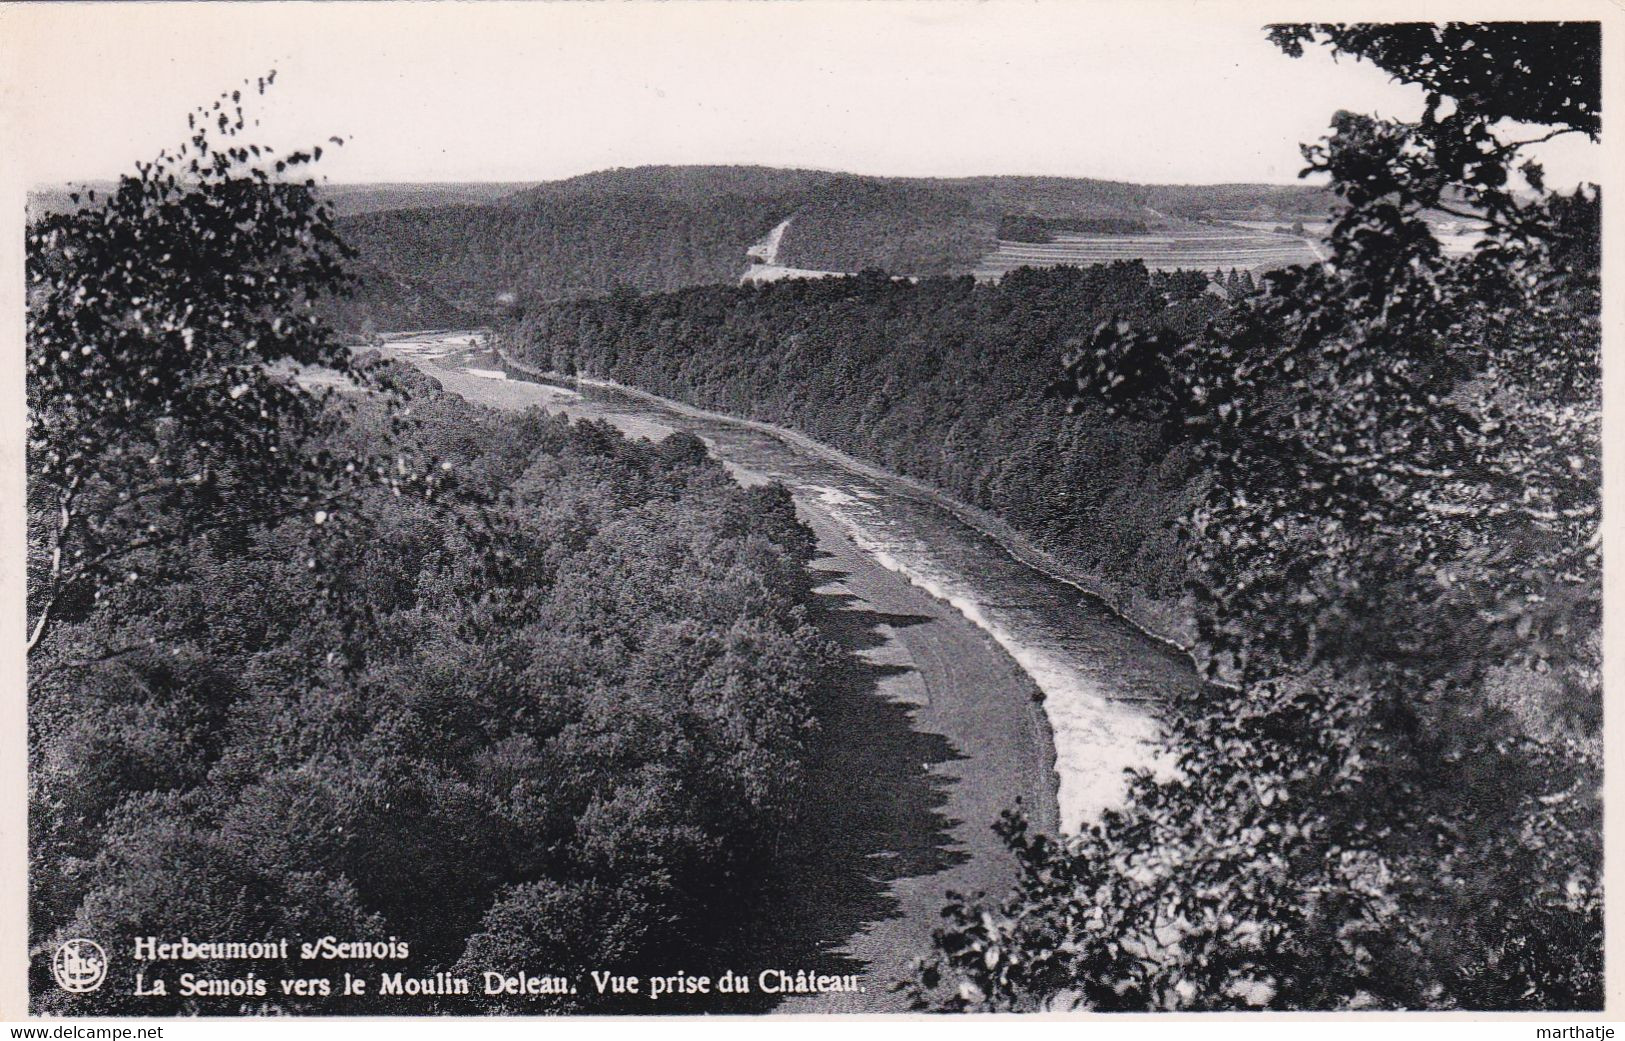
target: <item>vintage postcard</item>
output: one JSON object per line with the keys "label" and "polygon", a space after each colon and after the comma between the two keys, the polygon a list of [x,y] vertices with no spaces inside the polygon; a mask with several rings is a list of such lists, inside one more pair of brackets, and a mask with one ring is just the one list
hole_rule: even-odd
{"label": "vintage postcard", "polygon": [[1617,89],[1625,27],[1615,6],[1041,2],[0,4],[7,223],[6,472],[6,873],[0,1018],[1204,1012],[1565,1013],[1577,1024],[1620,1006],[1605,969],[1604,333],[1622,296],[1605,291],[1604,88]]}

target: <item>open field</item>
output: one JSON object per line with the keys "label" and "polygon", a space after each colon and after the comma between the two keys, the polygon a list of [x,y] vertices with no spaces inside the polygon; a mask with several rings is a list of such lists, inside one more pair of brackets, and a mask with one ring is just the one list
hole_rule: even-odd
{"label": "open field", "polygon": [[783,236],[792,221],[787,218],[774,227],[765,237],[748,248],[746,252],[748,257],[767,265],[778,265],[778,253]]}
{"label": "open field", "polygon": [[[1445,255],[1460,256],[1472,251],[1483,236],[1486,229],[1482,222],[1439,215],[1434,215],[1426,218]],[[1301,221],[1304,230],[1314,241],[1322,241],[1330,230],[1331,221]],[[1257,231],[1270,232],[1284,225],[1280,222],[1239,220],[1232,223]]]}
{"label": "open field", "polygon": [[845,272],[797,268],[765,263],[753,263],[743,273],[740,280],[742,284],[772,282],[787,279],[810,279],[832,277],[843,277],[850,273]]}
{"label": "open field", "polygon": [[1208,270],[1233,268],[1258,272],[1294,264],[1313,263],[1319,259],[1314,246],[1305,238],[1260,229],[1204,227],[1185,229],[1161,229],[1143,234],[1113,235],[1062,232],[1050,243],[1029,243],[1000,240],[995,250],[982,258],[974,274],[980,279],[993,279],[1022,266],[1040,267],[1101,264],[1121,260],[1140,260],[1153,270]]}

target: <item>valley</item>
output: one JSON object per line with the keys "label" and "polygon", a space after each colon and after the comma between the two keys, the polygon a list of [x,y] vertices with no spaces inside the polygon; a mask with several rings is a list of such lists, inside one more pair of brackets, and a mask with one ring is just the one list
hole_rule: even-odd
{"label": "valley", "polygon": [[[698,285],[822,277],[874,268],[895,276],[997,276],[1021,265],[1080,264],[1135,257],[1154,267],[1241,267],[1256,271],[1313,258],[1312,248],[1299,238],[1252,231],[1228,222],[1249,220],[1278,225],[1326,219],[1331,197],[1315,187],[1261,185],[1161,186],[1058,177],[899,178],[749,166],[684,166],[607,170],[483,198],[463,189],[439,206],[424,192],[347,190],[338,200],[341,232],[358,251],[363,274],[353,300],[332,308],[337,325],[348,330],[418,327],[497,320],[511,308],[621,291],[662,292]],[[1067,235],[1045,247],[999,240],[999,227],[1011,218],[1141,224],[1154,214],[1146,235]]]}
{"label": "valley", "polygon": [[[1139,631],[1070,581],[1016,557],[996,536],[909,483],[802,437],[596,382],[567,385],[521,379],[467,332],[394,337],[382,348],[473,403],[506,410],[537,406],[559,415],[605,421],[629,436],[660,440],[679,430],[697,435],[743,484],[778,481],[790,488],[799,514],[818,535],[819,596],[829,605],[822,622],[857,658],[856,675],[841,679],[824,767],[828,778],[810,827],[824,831],[815,848],[837,851],[795,866],[788,888],[808,901],[782,919],[817,938],[821,904],[855,899],[838,852],[854,842],[881,842],[869,856],[889,880],[862,916],[871,920],[849,935],[823,938],[833,968],[867,965],[868,995],[833,994],[791,999],[785,1011],[861,1011],[898,1006],[875,985],[903,976],[908,956],[926,947],[945,890],[1000,892],[1012,878],[1013,862],[989,827],[1001,811],[1021,805],[1039,829],[1074,828],[1120,799],[1125,768],[1152,764],[1156,705],[1198,682],[1188,659],[1176,649]],[[894,733],[871,722],[878,713],[899,718],[907,730]],[[486,375],[505,366],[510,379]]]}

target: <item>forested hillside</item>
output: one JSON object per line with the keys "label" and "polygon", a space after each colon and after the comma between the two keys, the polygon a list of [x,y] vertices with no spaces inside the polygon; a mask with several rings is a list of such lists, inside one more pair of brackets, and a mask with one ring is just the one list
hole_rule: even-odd
{"label": "forested hillside", "polygon": [[478,317],[446,300],[443,295],[425,283],[387,272],[372,264],[356,263],[350,268],[355,279],[352,292],[324,299],[319,306],[324,319],[335,327],[366,340],[386,331],[455,328],[477,324]]}
{"label": "forested hillside", "polygon": [[863,458],[920,479],[1001,517],[1147,616],[1176,629],[1183,570],[1171,525],[1186,504],[1198,475],[1152,425],[1107,417],[1103,409],[1073,417],[1044,396],[1072,342],[1115,316],[1149,329],[1194,330],[1218,310],[1202,275],[1161,275],[1127,263],[1105,267],[1016,271],[997,285],[978,284],[968,277],[901,282],[878,275],[744,287],[708,287],[643,298],[629,293],[529,310],[508,333],[516,357],[555,371],[609,378],[707,407],[789,426]]}
{"label": "forested hillside", "polygon": [[[1339,197],[1326,262],[1280,270],[1222,309],[1195,282],[1148,274],[1139,264],[1010,274],[998,287],[947,278],[900,284],[881,276],[588,301],[527,310],[509,336],[530,363],[611,378],[687,401],[790,426],[987,508],[1100,580],[1182,609],[1213,685],[1163,707],[1168,768],[1131,771],[1128,802],[1072,836],[1035,835],[1018,813],[1000,825],[1024,872],[1011,894],[954,898],[915,988],[921,1007],[976,1010],[1310,1008],[1596,1009],[1603,1005],[1599,192],[1547,190],[1541,168],[1493,129],[1509,118],[1595,139],[1601,126],[1598,25],[1278,26],[1270,35],[1290,55],[1314,44],[1367,61],[1430,92],[1429,118],[1412,125],[1344,112],[1306,156]],[[1442,250],[1429,225],[1441,212],[1482,222],[1483,239],[1465,253]]]}
{"label": "forested hillside", "polygon": [[[869,961],[869,940],[907,934],[922,948],[895,1000],[933,1011],[1594,1010],[1604,1007],[1601,193],[1593,184],[1552,191],[1534,154],[1553,137],[1601,138],[1599,23],[1277,24],[1264,32],[1287,57],[1320,47],[1426,94],[1416,123],[1340,110],[1304,160],[1327,187],[1167,187],[1034,177],[906,179],[755,167],[643,167],[533,186],[361,191],[344,211],[307,173],[324,149],[271,151],[246,110],[274,72],[191,113],[187,139],[95,196],[35,209],[26,239],[28,904],[30,1007],[36,1014],[753,1011],[761,1006],[594,994],[581,985],[593,970],[650,975]],[[928,569],[911,569],[828,505],[829,537],[858,547],[832,571],[783,486],[742,487],[695,435],[632,443],[604,424],[473,407],[421,372],[348,347],[357,331],[494,321],[504,354],[531,370],[602,379],[800,432],[985,511],[930,508],[958,525]],[[1141,230],[1194,242],[1223,220],[1319,218],[1327,234],[1257,280],[1129,260],[1087,267],[1020,267],[1087,237],[1104,255]],[[1049,660],[995,617],[1042,610],[1051,642],[1077,648],[1072,755],[1123,784],[1050,835],[1002,794],[1067,780],[1063,716],[1038,757],[1039,711],[1064,704]],[[370,946],[309,973],[367,977],[367,997],[289,989],[298,965],[209,953],[155,969],[131,955],[138,938],[245,943],[320,940]],[[1207,682],[1155,671],[1128,690],[1101,681],[1133,666],[1091,639],[1077,586],[1092,587],[1133,619],[1184,644]],[[886,474],[845,490],[799,483],[808,513],[841,499],[900,544],[929,540]],[[988,823],[1015,860],[994,891],[946,892],[937,870],[971,854],[957,829]],[[850,646],[899,686],[841,688],[856,664],[815,629],[814,580],[862,621]],[[1076,582],[989,581],[1001,604],[937,580],[1008,551]],[[994,658],[952,707],[927,674],[968,672],[940,640],[946,618]],[[416,356],[481,388],[594,403],[499,381],[481,345],[433,355]],[[781,227],[772,264],[858,273],[740,286],[745,249]],[[517,999],[446,990],[488,972],[558,974],[564,988]],[[801,877],[779,871],[846,830],[878,834]],[[865,572],[894,580],[929,617],[859,594]],[[832,936],[782,908],[784,887],[804,906],[846,905]],[[990,282],[966,272],[1006,232],[1016,262]],[[877,728],[885,766],[832,743]],[[979,783],[954,761],[1019,773],[1020,788]],[[100,944],[108,987],[86,989],[83,949]],[[843,811],[798,840],[825,786]],[[956,730],[933,730],[920,707],[952,708]],[[863,793],[809,779],[873,773]],[[381,975],[399,972],[422,993],[383,992]],[[883,882],[910,902],[842,891]],[[695,425],[726,452],[728,420]],[[1014,718],[996,743],[964,740]]]}
{"label": "forested hillside", "polygon": [[[1324,217],[1328,199],[1320,189],[1290,186],[1145,186],[1066,178],[993,177],[956,179],[888,178],[773,168],[696,166],[610,170],[544,184],[491,203],[369,212],[341,218],[338,227],[365,263],[402,280],[431,289],[464,310],[488,316],[515,301],[546,302],[606,293],[619,284],[644,292],[735,282],[745,267],[745,250],[783,220],[790,219],[777,262],[790,267],[853,272],[872,267],[910,275],[966,274],[995,246],[1001,222],[1053,221],[1055,227],[1132,228],[1245,216],[1282,221]],[[364,282],[357,307],[340,319],[351,326],[371,298]]]}
{"label": "forested hillside", "polygon": [[557,299],[603,293],[618,284],[650,291],[697,284],[734,282],[744,268],[746,248],[782,219],[788,199],[723,196],[698,205],[651,196],[595,194],[527,197],[525,201],[495,206],[462,206],[364,214],[341,220],[340,232],[367,263],[431,286],[458,306],[490,314],[514,299]]}
{"label": "forested hillside", "polygon": [[[812,541],[782,487],[741,488],[692,436],[633,444],[608,427],[530,413],[498,417],[464,403],[416,372],[349,353],[310,307],[342,288],[345,252],[311,183],[269,178],[236,136],[246,128],[236,92],[202,112],[190,141],[87,207],[38,220],[28,233],[29,956],[33,1011],[60,1015],[624,1009],[589,992],[483,997],[482,973],[698,970],[726,953],[795,820],[830,649],[807,619]],[[94,937],[114,963],[117,985],[75,993],[53,983],[53,955],[68,937]],[[217,954],[147,965],[130,960],[138,936],[170,942],[295,944],[285,963]],[[370,982],[364,997],[282,987],[306,974],[329,985],[341,967]],[[339,960],[300,961],[298,944],[322,939],[369,946]],[[430,982],[422,994],[382,992],[381,973]],[[437,988],[438,969],[476,981],[466,998]],[[309,384],[289,374],[301,366],[327,370]],[[315,158],[299,151],[277,161],[296,170]],[[196,179],[166,175],[195,160]]]}
{"label": "forested hillside", "polygon": [[[658,447],[631,444],[611,430],[535,415],[499,419],[424,386],[412,402],[421,426],[407,439],[369,408],[343,431],[344,451],[373,446],[437,459],[458,476],[458,495],[439,504],[399,498],[380,487],[345,509],[343,542],[299,518],[255,531],[216,536],[142,563],[163,574],[64,624],[34,663],[31,695],[33,930],[47,951],[55,935],[94,936],[125,951],[136,936],[403,938],[411,955],[346,964],[423,979],[437,970],[585,972],[608,964],[629,972],[698,965],[693,952],[730,940],[743,892],[764,876],[793,814],[826,651],[803,615],[810,541],[781,490],[740,490],[695,440],[677,435]],[[302,1007],[275,991],[256,1002],[95,995],[98,1013]],[[502,999],[373,998],[359,1003],[311,1002],[311,1010],[380,1012],[501,1005]],[[37,962],[42,1011],[74,1012],[82,1006],[44,981],[49,967]],[[596,997],[563,995],[513,1009],[599,1007]],[[204,959],[191,971],[236,976],[242,967]]]}
{"label": "forested hillside", "polygon": [[[1021,884],[1005,899],[952,902],[936,955],[920,965],[919,999],[933,1008],[1357,1008],[1594,1009],[1603,1007],[1600,195],[1595,186],[1550,191],[1529,140],[1600,133],[1601,33],[1598,24],[1276,25],[1269,36],[1289,56],[1317,45],[1427,91],[1426,117],[1413,124],[1344,112],[1304,155],[1340,197],[1326,263],[1281,271],[1194,337],[1110,322],[1072,354],[1059,392],[1083,416],[1098,409],[1156,424],[1209,480],[1182,528],[1201,647],[1235,682],[1169,706],[1167,745],[1174,769],[1136,771],[1127,805],[1070,840],[1035,835],[1014,815],[1004,831],[1025,865]],[[1480,215],[1484,239],[1463,256],[1442,250],[1428,227],[1438,213]],[[1507,120],[1538,125],[1543,134],[1500,135]]]}

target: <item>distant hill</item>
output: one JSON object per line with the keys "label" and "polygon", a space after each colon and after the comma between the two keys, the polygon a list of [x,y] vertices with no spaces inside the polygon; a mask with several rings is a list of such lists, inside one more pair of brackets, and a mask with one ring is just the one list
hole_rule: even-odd
{"label": "distant hill", "polygon": [[342,216],[387,210],[420,209],[450,205],[483,204],[501,200],[531,186],[534,182],[448,182],[444,183],[392,183],[345,185],[324,185],[322,189],[324,195],[331,200],[337,213]]}
{"label": "distant hill", "polygon": [[372,213],[341,219],[340,232],[368,261],[385,270],[433,286],[455,304],[474,310],[490,310],[513,300],[558,300],[605,293],[620,283],[644,292],[736,280],[745,265],[745,249],[769,230],[796,201],[789,197],[718,195],[702,203],[660,196],[594,192],[578,194],[531,194],[500,204]]}
{"label": "distant hill", "polygon": [[[422,327],[434,315],[474,320],[516,303],[545,302],[606,293],[620,284],[645,293],[738,280],[746,265],[746,249],[788,218],[775,263],[788,268],[851,272],[873,267],[908,276],[986,272],[982,259],[999,248],[1000,226],[1104,227],[1189,229],[1208,222],[1239,220],[1289,223],[1326,217],[1330,197],[1318,187],[1262,185],[1163,186],[1060,177],[898,178],[752,166],[650,166],[607,170],[540,184],[348,185],[326,187],[340,215],[340,233],[360,252],[362,284],[356,299],[333,309],[334,319],[348,329]],[[31,195],[30,208],[64,205],[66,192]]]}
{"label": "distant hill", "polygon": [[605,293],[618,284],[646,292],[736,280],[745,267],[745,250],[788,217],[776,263],[787,267],[843,271],[878,267],[897,274],[970,274],[997,245],[999,226],[1012,217],[1154,229],[1240,219],[1285,223],[1325,218],[1331,198],[1318,187],[1265,185],[1162,186],[1059,177],[896,178],[750,166],[654,166],[602,171],[533,186],[493,201],[477,204],[366,212],[342,220],[341,231],[376,267],[433,287],[460,307],[479,314],[511,301],[551,301]]}
{"label": "distant hill", "polygon": [[[325,184],[321,188],[322,194],[332,202],[335,212],[341,216],[385,210],[418,209],[459,204],[483,204],[503,199],[532,186],[536,182],[446,182],[428,183]],[[37,216],[76,209],[70,194],[77,192],[82,196],[79,206],[83,204],[86,190],[104,194],[117,187],[114,181],[97,180],[67,185],[39,186],[29,191],[26,199],[30,215]]]}
{"label": "distant hill", "polygon": [[349,332],[367,335],[392,331],[456,328],[479,324],[483,319],[449,302],[433,288],[421,282],[383,270],[373,264],[363,262],[354,269],[358,279],[357,291],[349,298],[322,300],[319,305],[336,328]]}
{"label": "distant hill", "polygon": [[[481,319],[448,301],[434,286],[392,269],[389,263],[378,264],[364,257],[354,270],[358,278],[357,292],[349,299],[322,301],[320,305],[337,328],[352,332],[455,327],[477,323]],[[440,208],[457,204],[474,205],[496,202],[530,186],[526,183],[468,183],[402,184],[325,185],[321,188],[340,218],[374,212]],[[30,218],[65,212],[87,204],[89,191],[101,196],[117,188],[114,181],[93,181],[69,186],[46,186],[28,192],[27,205]]]}
{"label": "distant hill", "polygon": [[[70,212],[87,203],[87,192],[93,192],[100,196],[109,192],[117,186],[112,181],[90,181],[61,186],[39,186],[28,191],[26,198],[27,216],[32,219],[59,213]],[[71,197],[76,193],[81,197],[77,202]]]}

